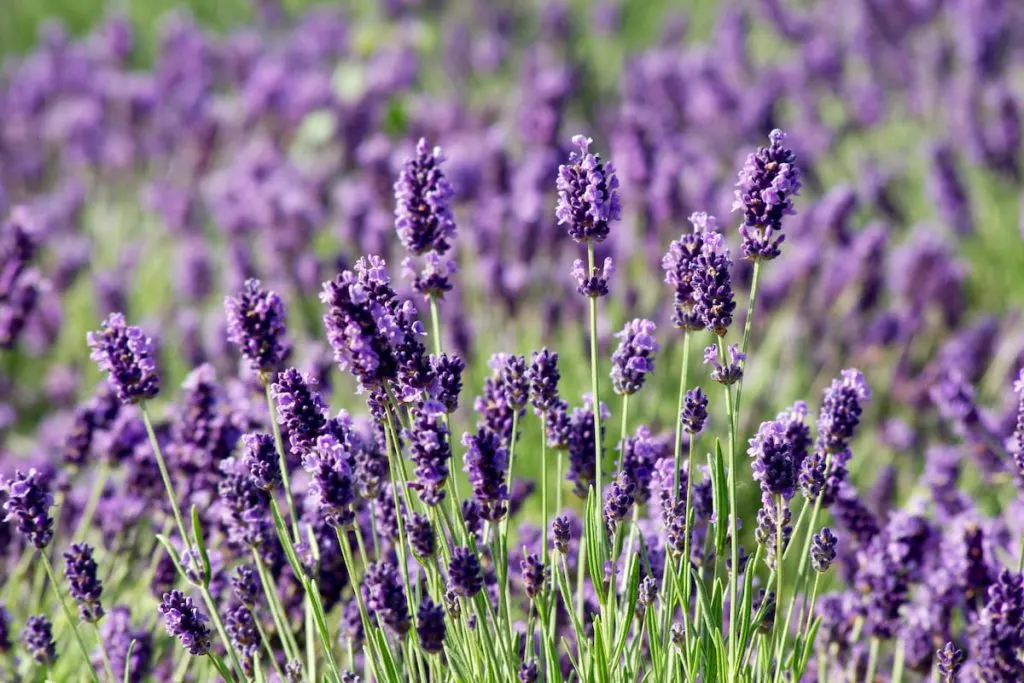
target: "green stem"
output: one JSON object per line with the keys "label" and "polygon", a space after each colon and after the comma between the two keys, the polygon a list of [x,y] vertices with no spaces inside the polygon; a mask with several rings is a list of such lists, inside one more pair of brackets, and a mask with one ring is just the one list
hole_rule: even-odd
{"label": "green stem", "polygon": [[99,679],[92,665],[90,654],[83,640],[75,619],[69,607],[57,580],[50,560],[44,549],[40,549],[39,554],[46,573],[56,594],[60,604],[87,666],[87,670],[91,678],[95,683],[99,683]]}
{"label": "green stem", "polygon": [[200,592],[210,614],[210,617],[213,622],[226,651],[230,658],[233,669],[230,673],[234,677],[236,669],[239,673],[244,672],[231,641],[227,634],[222,621],[218,613],[216,604],[207,586],[200,586]]}
{"label": "green stem", "polygon": [[138,404],[142,415],[147,432],[158,466],[173,513],[180,536],[187,549],[191,549],[192,543],[186,529],[176,498],[173,485],[157,438],[151,421],[146,402],[142,401]]}
{"label": "green stem", "polygon": [[[598,370],[597,323],[597,297],[589,297],[590,325],[591,384],[593,399],[593,414],[595,437],[595,459],[596,473],[595,477],[597,500],[599,504],[603,500],[602,493],[602,451],[600,417],[600,402]],[[594,248],[592,242],[588,242],[587,246],[588,266],[588,272],[592,273],[595,266]]]}
{"label": "green stem", "polygon": [[674,459],[674,491],[678,491],[680,484],[681,452],[682,426],[681,416],[684,405],[687,382],[690,351],[691,335],[690,330],[684,330],[683,339],[683,359],[681,365],[677,410],[674,416],[675,426]]}
{"label": "green stem", "polygon": [[[749,344],[756,300],[758,292],[761,270],[761,261],[754,261],[751,289],[744,326],[744,330],[741,345],[741,352],[746,355]],[[744,379],[742,375],[737,385],[735,406],[737,420],[740,409],[743,384]],[[744,376],[746,373],[746,366],[744,369]]]}
{"label": "green stem", "polygon": [[786,628],[780,635],[778,629],[780,608],[782,597],[784,562],[783,538],[784,530],[784,497],[780,494],[777,498],[776,514],[777,518],[776,523],[776,608],[774,612],[772,629],[773,637],[779,639],[779,647],[777,651],[778,656],[775,681],[780,681],[782,670],[782,659],[788,632],[788,618]]}
{"label": "green stem", "polygon": [[116,683],[118,679],[114,673],[107,647],[102,634],[99,629],[99,624],[98,621],[95,625],[97,633],[97,640],[99,647],[101,656],[107,676],[112,683]]}
{"label": "green stem", "polygon": [[[378,653],[373,645],[374,641],[371,635],[374,626],[370,620],[362,597],[361,590],[357,589],[354,591],[365,633],[364,640],[369,655],[368,660],[374,675],[374,680],[382,680],[378,674]],[[345,563],[351,575],[355,573],[355,564],[348,536],[339,529],[336,530]],[[364,558],[364,563],[368,561]]]}
{"label": "green stem", "polygon": [[101,463],[98,473],[89,497],[79,522],[74,532],[73,537],[76,541],[82,540],[87,533],[90,527],[106,484],[109,478],[110,468],[105,458]]}
{"label": "green stem", "polygon": [[[691,589],[691,574],[689,570],[691,561],[691,537],[692,483],[694,475],[693,460],[695,448],[696,434],[691,434],[688,446],[686,499],[684,509],[684,550],[680,560],[683,567],[683,580],[682,603],[681,608],[685,633],[688,645],[691,638],[691,630],[689,618]],[[677,467],[675,478],[679,478],[679,468]],[[687,666],[689,666],[688,658],[684,652]]]}
{"label": "green stem", "polygon": [[250,611],[252,617],[260,636],[261,641],[274,668],[279,678],[283,681],[287,680],[278,662],[268,636],[260,620],[251,608]]}
{"label": "green stem", "polygon": [[271,383],[265,380],[264,387],[274,441],[278,456],[282,479],[282,483],[290,516],[293,540],[296,544],[301,542],[298,518],[291,490],[289,472],[285,450],[272,394]]}
{"label": "green stem", "polygon": [[893,671],[891,679],[891,683],[902,683],[905,659],[905,648],[903,640],[901,638],[897,643],[894,658]]}
{"label": "green stem", "polygon": [[281,606],[272,580],[266,567],[257,551],[253,549],[252,554],[264,593],[276,628],[287,655],[289,659],[298,659],[299,655],[298,647],[289,624]]}
{"label": "green stem", "polygon": [[[729,573],[730,609],[729,648],[732,670],[729,680],[733,681],[738,670],[737,652],[739,645],[736,632],[736,611],[739,603],[738,592],[739,559],[738,526],[738,507],[736,499],[736,466],[737,420],[731,387],[727,385],[724,387],[728,420],[729,448],[727,480],[729,516],[730,548],[731,569]],[[719,336],[718,341],[719,352],[724,361],[727,355],[723,339]]]}
{"label": "green stem", "polygon": [[872,683],[874,680],[878,660],[880,645],[880,639],[877,637],[872,637],[870,643],[869,657],[867,667],[865,678],[865,683]]}

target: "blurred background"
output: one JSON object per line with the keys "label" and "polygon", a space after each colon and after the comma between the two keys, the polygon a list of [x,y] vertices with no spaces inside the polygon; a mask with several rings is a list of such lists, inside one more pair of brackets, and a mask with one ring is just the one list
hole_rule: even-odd
{"label": "blurred background", "polygon": [[[1024,94],[1024,4],[1013,0],[811,0],[538,2],[414,0],[331,4],[303,1],[7,0],[0,27],[0,204],[8,257],[24,242],[31,257],[1,302],[0,450],[53,462],[75,427],[75,407],[97,388],[83,338],[111,311],[122,310],[160,340],[167,413],[173,415],[174,389],[192,366],[210,361],[239,406],[247,399],[237,356],[224,339],[223,298],[255,275],[285,296],[295,348],[291,362],[318,375],[333,404],[363,410],[350,379],[334,371],[320,321],[319,286],[364,253],[383,253],[401,290],[412,291],[400,274],[401,248],[394,236],[392,183],[419,137],[443,147],[456,195],[458,283],[440,308],[446,346],[470,360],[459,430],[466,428],[492,352],[554,345],[563,353],[563,393],[576,404],[588,385],[584,299],[575,294],[570,265],[581,253],[554,219],[555,175],[578,131],[618,167],[625,216],[597,256],[613,256],[619,266],[602,320],[603,349],[626,318],[649,317],[659,322],[662,369],[678,367],[680,348],[670,322],[671,290],[661,282],[660,258],[695,210],[715,213],[735,252],[739,241],[731,206],[736,174],[748,154],[779,126],[798,155],[805,185],[780,258],[766,269],[748,382],[753,424],[799,397],[816,406],[818,392],[842,367],[859,366],[875,389],[860,482],[884,484],[881,506],[915,481],[929,447],[955,443],[980,464],[968,475],[980,482],[1008,471],[996,448],[1013,426],[1011,383],[1024,353],[1021,149],[1021,110]],[[675,371],[663,371],[656,386],[638,396],[632,412],[657,429],[671,423],[675,402]],[[738,260],[735,277],[742,299],[750,266]]]}

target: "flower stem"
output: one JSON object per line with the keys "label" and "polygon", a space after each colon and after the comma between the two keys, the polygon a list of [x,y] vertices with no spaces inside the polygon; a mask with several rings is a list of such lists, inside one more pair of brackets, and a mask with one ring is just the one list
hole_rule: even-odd
{"label": "flower stem", "polygon": [[874,680],[878,660],[880,645],[880,639],[877,637],[872,637],[870,643],[869,657],[867,667],[864,683],[872,683]]}
{"label": "flower stem", "polygon": [[230,673],[234,679],[235,674],[235,670],[242,673],[243,669],[230,639],[227,634],[222,621],[217,611],[217,606],[207,586],[200,586],[200,592],[210,614],[211,619],[231,660],[233,668]]}
{"label": "flower stem", "polygon": [[274,441],[278,456],[282,479],[282,483],[290,517],[293,540],[296,544],[301,542],[297,513],[290,485],[290,478],[284,446],[279,424],[278,425],[276,410],[273,400],[270,381],[265,381],[264,387]]}
{"label": "flower stem", "polygon": [[[600,402],[598,368],[597,323],[597,297],[589,297],[590,327],[591,381],[593,400],[593,410],[595,449],[595,462],[596,472],[595,479],[597,499],[599,503],[603,500],[602,493],[602,450],[600,420]],[[595,262],[593,242],[588,242],[587,246],[588,266],[588,272],[593,272]]]}
{"label": "flower stem", "polygon": [[177,502],[172,482],[159,443],[152,425],[146,402],[144,401],[139,403],[140,410],[165,488],[170,505],[172,509],[176,524],[183,543],[191,550],[192,544],[190,538],[186,531],[182,516]]}
{"label": "flower stem", "polygon": [[[739,559],[738,524],[738,508],[736,500],[736,458],[738,418],[736,414],[732,391],[729,385],[724,385],[729,437],[727,482],[728,496],[731,570],[729,574],[730,615],[729,644],[731,671],[730,680],[734,680],[738,672],[738,650],[740,646],[737,639],[737,609],[739,601],[738,592]],[[719,353],[724,361],[727,356],[724,341],[720,336],[718,340]]]}
{"label": "flower stem", "polygon": [[98,683],[99,679],[92,664],[90,655],[79,630],[75,619],[69,607],[57,580],[50,559],[44,549],[40,549],[39,553],[42,563],[67,620],[86,663],[88,672],[94,682]]}
{"label": "flower stem", "polygon": [[298,659],[299,655],[298,647],[291,629],[278,599],[274,584],[266,567],[257,551],[253,548],[252,553],[263,590],[277,631],[289,659]]}
{"label": "flower stem", "polygon": [[260,620],[251,608],[250,610],[254,623],[259,633],[261,641],[273,666],[275,671],[282,681],[286,681],[285,675],[278,662],[268,636]]}

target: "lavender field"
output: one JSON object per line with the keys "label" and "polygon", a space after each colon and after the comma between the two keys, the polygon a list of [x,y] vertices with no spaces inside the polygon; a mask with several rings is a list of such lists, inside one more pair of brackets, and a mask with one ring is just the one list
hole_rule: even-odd
{"label": "lavender field", "polygon": [[316,4],[305,1],[19,0],[0,10],[0,678],[12,682],[747,683],[1024,682],[1024,4],[1014,0],[726,0],[719,2],[425,0]]}

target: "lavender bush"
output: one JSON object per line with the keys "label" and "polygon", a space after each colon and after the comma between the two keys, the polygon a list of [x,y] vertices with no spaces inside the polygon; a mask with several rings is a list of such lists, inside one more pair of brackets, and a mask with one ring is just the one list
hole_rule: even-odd
{"label": "lavender bush", "polygon": [[[157,33],[114,14],[79,38],[48,22],[30,52],[5,58],[0,86],[0,679],[18,681],[828,681],[1024,681],[1024,322],[1020,318],[1021,77],[1024,16],[1016,2],[731,3],[685,20],[652,2],[597,5],[391,2],[345,12],[324,6],[292,14],[276,1],[255,3],[252,23],[216,34],[183,13],[164,17]],[[657,18],[661,37],[635,35],[641,18]]]}

